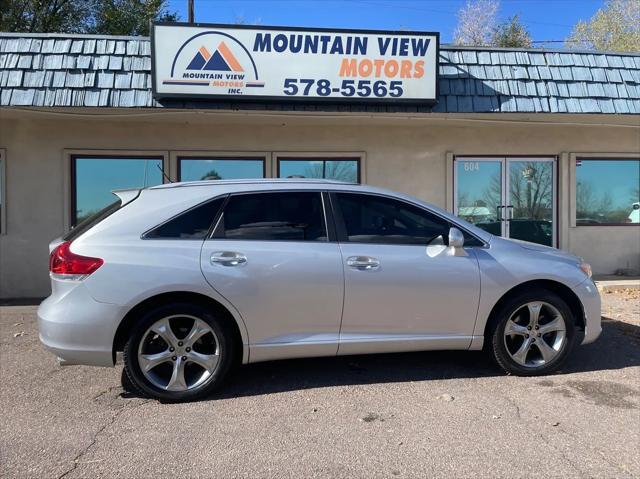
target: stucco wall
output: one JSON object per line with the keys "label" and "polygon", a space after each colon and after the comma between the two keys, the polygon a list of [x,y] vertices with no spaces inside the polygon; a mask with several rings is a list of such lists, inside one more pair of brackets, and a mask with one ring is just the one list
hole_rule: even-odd
{"label": "stucco wall", "polygon": [[431,118],[325,118],[282,115],[225,115],[189,113],[146,116],[119,115],[111,118],[23,113],[0,110],[0,147],[6,150],[6,196],[7,232],[0,237],[0,297],[41,297],[49,293],[47,242],[63,232],[68,222],[69,200],[69,175],[68,150],[87,149],[160,151],[170,157],[172,152],[186,150],[284,152],[348,152],[365,153],[365,182],[412,194],[442,207],[450,207],[453,193],[450,168],[452,155],[543,155],[559,157],[559,200],[560,246],[585,257],[593,264],[596,273],[611,273],[618,268],[640,269],[640,227],[571,227],[569,215],[571,180],[568,165],[570,152],[602,152],[637,153],[640,149],[640,126],[625,125],[542,124],[520,121],[487,122],[480,119]]}

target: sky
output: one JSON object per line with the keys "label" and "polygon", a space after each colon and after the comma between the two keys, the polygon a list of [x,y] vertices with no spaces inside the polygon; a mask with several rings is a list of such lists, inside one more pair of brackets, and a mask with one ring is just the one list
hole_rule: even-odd
{"label": "sky", "polygon": [[[293,26],[314,27],[436,31],[441,33],[441,43],[451,43],[456,24],[456,12],[466,4],[466,0],[195,0],[195,21],[205,23],[235,23],[239,21],[266,26]],[[588,20],[603,4],[603,0],[502,0],[499,15],[501,20],[517,14],[528,28],[534,41],[565,40],[578,20]],[[183,20],[187,20],[187,0],[168,0],[169,10],[178,12]],[[562,43],[552,43],[545,46],[562,47]]]}

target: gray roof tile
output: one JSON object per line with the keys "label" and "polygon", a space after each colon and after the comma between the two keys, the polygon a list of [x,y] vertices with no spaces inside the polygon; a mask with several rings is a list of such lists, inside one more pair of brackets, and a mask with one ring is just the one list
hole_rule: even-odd
{"label": "gray roof tile", "polygon": [[31,68],[32,61],[33,57],[32,55],[21,55],[19,58],[17,65],[17,68],[24,70],[27,70]]}
{"label": "gray roof tile", "polygon": [[8,74],[4,86],[9,87],[20,87],[22,83],[23,72],[20,70],[12,70],[8,72]]}
{"label": "gray roof tile", "polygon": [[115,89],[129,89],[131,86],[131,72],[119,72],[115,74]]}
{"label": "gray roof tile", "polygon": [[54,71],[53,74],[53,79],[52,84],[51,86],[55,88],[61,88],[65,86],[65,82],[66,76],[67,75],[66,71]]}
{"label": "gray roof tile", "polygon": [[489,52],[485,51],[481,51],[477,53],[478,57],[478,63],[487,65],[491,64],[491,57]]}
{"label": "gray roof tile", "polygon": [[103,72],[98,72],[98,87],[101,88],[113,88],[114,86],[114,74],[115,73],[111,72],[101,71]]}
{"label": "gray roof tile", "polygon": [[84,43],[83,53],[88,54],[93,54],[97,51],[95,51],[96,47],[96,40],[94,39],[86,39],[85,38]]}
{"label": "gray roof tile", "polygon": [[622,78],[619,70],[611,69],[607,69],[606,72],[608,81],[611,82],[616,83],[620,83],[622,82]]}
{"label": "gray roof tile", "polygon": [[122,69],[122,63],[123,65],[122,56],[110,56],[109,60],[108,69],[111,70],[118,70]]}
{"label": "gray roof tile", "polygon": [[32,89],[21,89],[14,89],[11,98],[11,105],[20,106],[32,106],[36,90]]}
{"label": "gray roof tile", "polygon": [[69,39],[58,39],[54,41],[53,53],[68,53],[70,49],[71,45],[71,40]]}
{"label": "gray roof tile", "polygon": [[35,70],[31,71],[27,71],[24,73],[23,86],[33,88],[42,88],[44,85],[45,76],[45,72],[41,70]]}
{"label": "gray roof tile", "polygon": [[42,43],[40,50],[41,53],[47,53],[45,54],[53,53],[54,49],[55,41],[54,39],[44,39]]}
{"label": "gray roof tile", "polygon": [[65,83],[65,87],[76,88],[80,88],[84,87],[84,72],[77,70],[67,72]]}
{"label": "gray roof tile", "polygon": [[0,105],[7,106],[11,105],[10,98],[11,100],[12,92],[13,90],[9,88],[4,88],[0,89]]}
{"label": "gray roof tile", "polygon": [[32,53],[40,53],[42,45],[42,39],[37,38],[33,38],[31,42],[30,49],[28,50]]}
{"label": "gray roof tile", "polygon": [[70,53],[77,54],[82,53],[84,44],[82,40],[74,40],[71,45],[70,52]]}

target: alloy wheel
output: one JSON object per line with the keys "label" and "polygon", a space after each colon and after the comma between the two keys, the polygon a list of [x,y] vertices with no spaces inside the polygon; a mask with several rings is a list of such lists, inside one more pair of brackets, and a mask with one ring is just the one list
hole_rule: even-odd
{"label": "alloy wheel", "polygon": [[537,368],[550,363],[561,353],[567,342],[566,327],[565,319],[556,307],[547,302],[539,301],[533,301],[525,304],[518,308],[508,319],[504,329],[504,344],[509,355],[519,365],[528,368]]}
{"label": "alloy wheel", "polygon": [[201,388],[211,380],[220,362],[220,341],[213,329],[204,321],[196,317],[188,315],[173,315],[161,319],[152,324],[144,334],[139,344],[137,358],[141,373],[155,386],[166,391],[179,392]]}

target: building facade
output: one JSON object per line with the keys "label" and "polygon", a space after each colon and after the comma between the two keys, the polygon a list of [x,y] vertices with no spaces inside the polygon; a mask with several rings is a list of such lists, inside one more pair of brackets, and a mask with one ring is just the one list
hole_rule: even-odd
{"label": "building facade", "polygon": [[196,99],[156,99],[152,93],[150,41],[146,38],[0,34],[0,298],[41,297],[49,294],[47,243],[111,201],[111,189],[206,178],[283,177],[292,176],[323,177],[362,182],[405,192],[448,210],[493,233],[562,248],[584,257],[592,264],[595,275],[640,273],[640,55],[440,47],[439,56],[438,100],[435,105],[259,102],[242,102]]}

